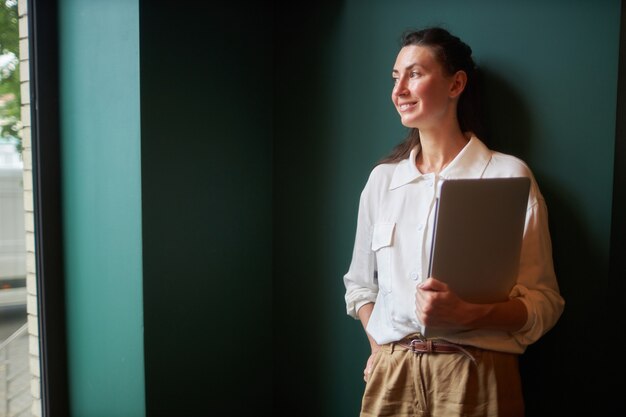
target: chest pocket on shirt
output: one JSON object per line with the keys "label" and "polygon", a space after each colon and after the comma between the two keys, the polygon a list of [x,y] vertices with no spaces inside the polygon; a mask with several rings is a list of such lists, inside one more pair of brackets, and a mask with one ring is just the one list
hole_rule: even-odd
{"label": "chest pocket on shirt", "polygon": [[377,274],[378,278],[379,288],[383,293],[390,293],[392,290],[392,254],[395,223],[391,222],[378,222],[380,223],[375,223],[373,232],[371,249],[376,253]]}

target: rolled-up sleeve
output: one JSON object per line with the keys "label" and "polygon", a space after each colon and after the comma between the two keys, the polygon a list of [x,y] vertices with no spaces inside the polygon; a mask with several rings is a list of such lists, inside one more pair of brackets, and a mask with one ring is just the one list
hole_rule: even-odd
{"label": "rolled-up sleeve", "polygon": [[553,265],[551,239],[549,231],[547,210],[544,199],[539,195],[532,205],[528,209],[521,252],[519,275],[517,285],[512,289],[511,298],[517,298],[524,303],[528,312],[527,322],[520,330],[512,334],[519,345],[526,346],[535,342],[556,324],[563,311],[565,302],[560,293]]}
{"label": "rolled-up sleeve", "polygon": [[374,253],[371,248],[372,235],[373,229],[373,212],[372,204],[373,200],[371,185],[372,178],[371,177],[361,194],[360,198],[355,239],[351,263],[348,271],[344,276],[343,280],[346,289],[345,298],[347,314],[358,320],[358,311],[364,304],[375,302],[378,292],[378,284],[376,276],[376,261]]}

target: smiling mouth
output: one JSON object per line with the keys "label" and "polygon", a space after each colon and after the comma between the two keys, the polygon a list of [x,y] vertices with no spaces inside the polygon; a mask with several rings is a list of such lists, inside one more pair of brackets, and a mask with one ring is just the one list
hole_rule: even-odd
{"label": "smiling mouth", "polygon": [[404,103],[399,105],[398,107],[399,111],[403,112],[408,110],[412,108],[416,105],[416,102],[411,102],[413,103]]}

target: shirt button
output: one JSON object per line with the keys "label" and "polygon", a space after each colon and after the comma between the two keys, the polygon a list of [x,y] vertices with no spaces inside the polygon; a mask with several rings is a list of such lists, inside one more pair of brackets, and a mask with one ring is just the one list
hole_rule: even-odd
{"label": "shirt button", "polygon": [[424,225],[423,224],[419,224],[417,228],[418,231],[422,231],[424,229]]}
{"label": "shirt button", "polygon": [[410,272],[410,278],[416,281],[420,279],[420,275],[418,271],[414,270]]}

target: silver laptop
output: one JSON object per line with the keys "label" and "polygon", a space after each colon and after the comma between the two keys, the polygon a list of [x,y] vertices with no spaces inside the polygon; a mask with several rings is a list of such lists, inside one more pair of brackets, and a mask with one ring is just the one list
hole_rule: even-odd
{"label": "silver laptop", "polygon": [[489,303],[507,300],[511,289],[516,283],[531,180],[525,177],[508,178],[469,179],[447,180],[443,182],[437,204],[430,263],[429,275],[447,283],[454,292],[466,301],[477,303]]}

